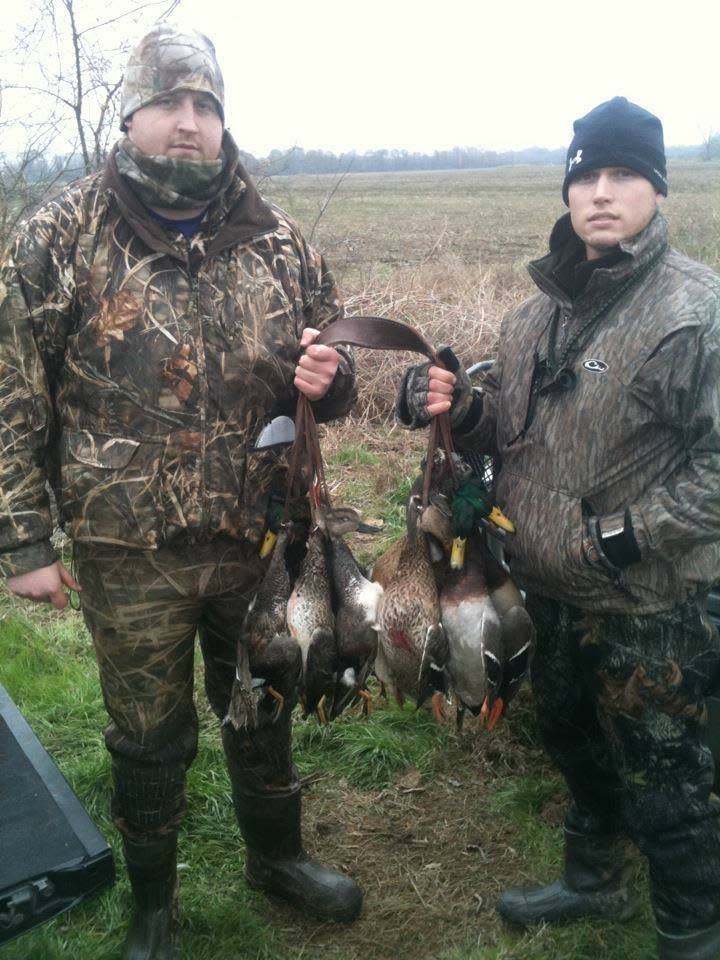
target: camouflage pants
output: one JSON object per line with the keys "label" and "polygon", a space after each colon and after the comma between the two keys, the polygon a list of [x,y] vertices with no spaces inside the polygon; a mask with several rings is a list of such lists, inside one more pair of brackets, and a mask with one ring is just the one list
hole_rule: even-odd
{"label": "camouflage pants", "polygon": [[[180,544],[142,552],[94,544],[76,544],[74,554],[77,575],[81,585],[83,614],[94,642],[104,700],[111,719],[104,736],[112,758],[114,789],[111,811],[121,832],[142,840],[176,829],[185,811],[185,776],[197,752],[198,720],[193,697],[193,666],[195,638],[199,633],[207,698],[218,719],[225,718],[234,674],[239,626],[265,567],[254,546],[225,538],[206,544]],[[282,716],[273,724],[268,713],[262,713],[258,730],[222,738],[232,766],[253,792],[291,786],[296,778],[291,757],[290,726],[293,703],[287,701]]]}
{"label": "camouflage pants", "polygon": [[663,930],[696,930],[720,919],[720,800],[712,793],[713,759],[704,741],[705,695],[711,688],[720,670],[720,639],[705,617],[701,603],[692,599],[667,612],[647,616],[595,615],[544,598],[529,597],[527,607],[537,629],[537,648],[532,667],[532,683],[541,733],[546,749],[566,779],[575,804],[599,833],[628,836],[649,860],[652,903]]}

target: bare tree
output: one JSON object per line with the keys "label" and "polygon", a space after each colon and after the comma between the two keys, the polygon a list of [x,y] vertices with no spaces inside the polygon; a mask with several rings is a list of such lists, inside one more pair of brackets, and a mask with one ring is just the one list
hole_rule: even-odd
{"label": "bare tree", "polygon": [[118,122],[118,95],[129,50],[139,35],[154,23],[167,17],[178,7],[180,0],[128,0],[127,8],[110,13],[91,0],[31,0],[16,33],[12,50],[3,52],[4,78],[0,103],[0,132],[4,149],[0,157],[0,240],[5,241],[19,221],[51,191],[59,182],[97,170],[103,162]]}

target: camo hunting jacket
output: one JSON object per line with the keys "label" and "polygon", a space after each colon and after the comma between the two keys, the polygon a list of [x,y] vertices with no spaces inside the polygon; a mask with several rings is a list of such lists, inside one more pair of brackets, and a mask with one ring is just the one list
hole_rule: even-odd
{"label": "camo hunting jacket", "polygon": [[[549,255],[530,264],[530,273],[541,292],[516,308],[502,324],[497,360],[482,380],[483,414],[475,429],[457,441],[464,448],[492,452],[500,461],[495,497],[518,530],[508,547],[514,577],[524,589],[585,609],[610,613],[650,613],[667,609],[694,592],[708,588],[720,575],[720,277],[668,247],[666,222],[659,212],[643,232],[620,245],[626,256],[607,269],[596,269],[579,295],[572,300],[553,274],[562,240],[571,231],[568,214],[555,225]],[[626,568],[619,583],[599,563],[588,560],[584,542],[588,515],[600,517],[605,527],[621,524],[628,508],[642,559]]]}
{"label": "camo hunting jacket", "polygon": [[[189,240],[167,232],[154,221],[118,173],[110,159],[104,172],[76,183],[29,220],[4,258],[0,274],[0,428],[3,454],[0,464],[0,568],[7,577],[54,562],[48,482],[55,492],[61,523],[71,538],[151,550],[182,535],[201,541],[217,535],[258,540],[263,532],[270,491],[283,492],[287,459],[276,452],[249,452],[259,431],[274,415],[293,415],[297,396],[293,381],[302,330],[307,326],[322,328],[342,315],[342,304],[331,273],[285,213],[263,200],[239,165],[220,199],[210,206],[198,232]],[[355,400],[354,372],[351,354],[342,352],[340,368],[327,396],[312,405],[319,421],[343,415]]]}

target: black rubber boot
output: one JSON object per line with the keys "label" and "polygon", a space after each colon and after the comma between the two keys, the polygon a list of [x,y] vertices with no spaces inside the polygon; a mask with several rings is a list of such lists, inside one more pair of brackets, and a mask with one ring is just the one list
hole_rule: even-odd
{"label": "black rubber boot", "polygon": [[507,922],[523,926],[538,923],[562,923],[593,916],[618,921],[628,920],[637,912],[638,904],[628,890],[625,875],[624,846],[616,836],[576,832],[575,827],[584,826],[579,817],[568,814],[565,830],[565,873],[562,879],[542,887],[516,888],[504,891],[498,903],[498,911]]}
{"label": "black rubber boot", "polygon": [[301,802],[299,786],[293,786],[283,793],[248,794],[236,792],[234,797],[236,814],[247,847],[246,858],[246,877],[250,886],[276,895],[321,919],[339,922],[351,922],[360,915],[364,895],[355,881],[341,873],[327,869],[308,858],[302,846],[301,835]]}
{"label": "black rubber boot", "polygon": [[720,922],[704,930],[687,933],[669,934],[658,929],[657,935],[658,951],[659,960],[720,960]]}
{"label": "black rubber boot", "polygon": [[137,843],[123,837],[124,852],[135,903],[134,912],[122,956],[123,960],[175,960],[179,929],[176,888],[177,834],[172,834],[153,841]]}
{"label": "black rubber boot", "polygon": [[302,846],[301,835],[301,808],[300,787],[296,784],[281,792],[248,793],[241,790],[233,783],[233,795],[236,814],[241,831],[246,843],[246,877],[250,887],[277,895],[297,907],[321,919],[339,922],[351,922],[360,915],[364,894],[352,879],[341,873],[327,869],[308,858]]}

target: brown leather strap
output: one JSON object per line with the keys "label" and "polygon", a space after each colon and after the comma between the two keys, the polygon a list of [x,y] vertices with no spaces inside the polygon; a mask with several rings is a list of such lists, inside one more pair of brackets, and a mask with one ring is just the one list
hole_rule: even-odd
{"label": "brown leather strap", "polygon": [[396,350],[405,350],[420,353],[437,363],[437,354],[433,346],[416,330],[408,324],[386,318],[371,316],[353,316],[340,319],[332,323],[321,332],[315,343],[325,345],[333,345],[343,343],[373,349]]}
{"label": "brown leather strap", "polygon": [[443,447],[446,453],[445,470],[451,474],[453,478],[457,483],[457,471],[453,457],[454,447],[448,414],[444,413],[433,417],[430,426],[426,457],[426,463],[423,481],[422,502],[423,508],[427,507],[429,500],[429,495],[434,464],[434,457],[436,449]]}
{"label": "brown leather strap", "polygon": [[422,508],[428,507],[430,487],[433,467],[434,456],[438,441],[438,428],[437,417],[433,417],[430,425],[426,455],[425,471],[423,479],[422,500]]}
{"label": "brown leather strap", "polygon": [[317,504],[311,495],[311,508],[320,505],[327,509],[331,507],[330,496],[325,474],[316,421],[310,401],[304,394],[299,393],[295,419],[295,429],[296,433],[290,460],[286,498],[284,508],[284,517],[286,521],[289,516],[289,505],[303,460],[308,466],[311,484],[316,482],[318,487]]}
{"label": "brown leather strap", "polygon": [[[407,324],[387,318],[372,316],[352,316],[337,320],[324,329],[314,343],[330,346],[343,343],[365,348],[416,352],[425,356],[436,365],[446,367],[439,359],[435,348],[416,330]],[[448,413],[432,418],[427,451],[422,500],[423,507],[427,506],[435,451],[439,445],[443,446],[447,455],[446,468],[455,478],[456,470],[452,455],[454,450]],[[328,497],[327,488],[322,471],[322,461],[319,455],[319,443],[315,432],[315,442],[310,457],[321,484],[321,495]],[[309,418],[314,419],[309,403]]]}

